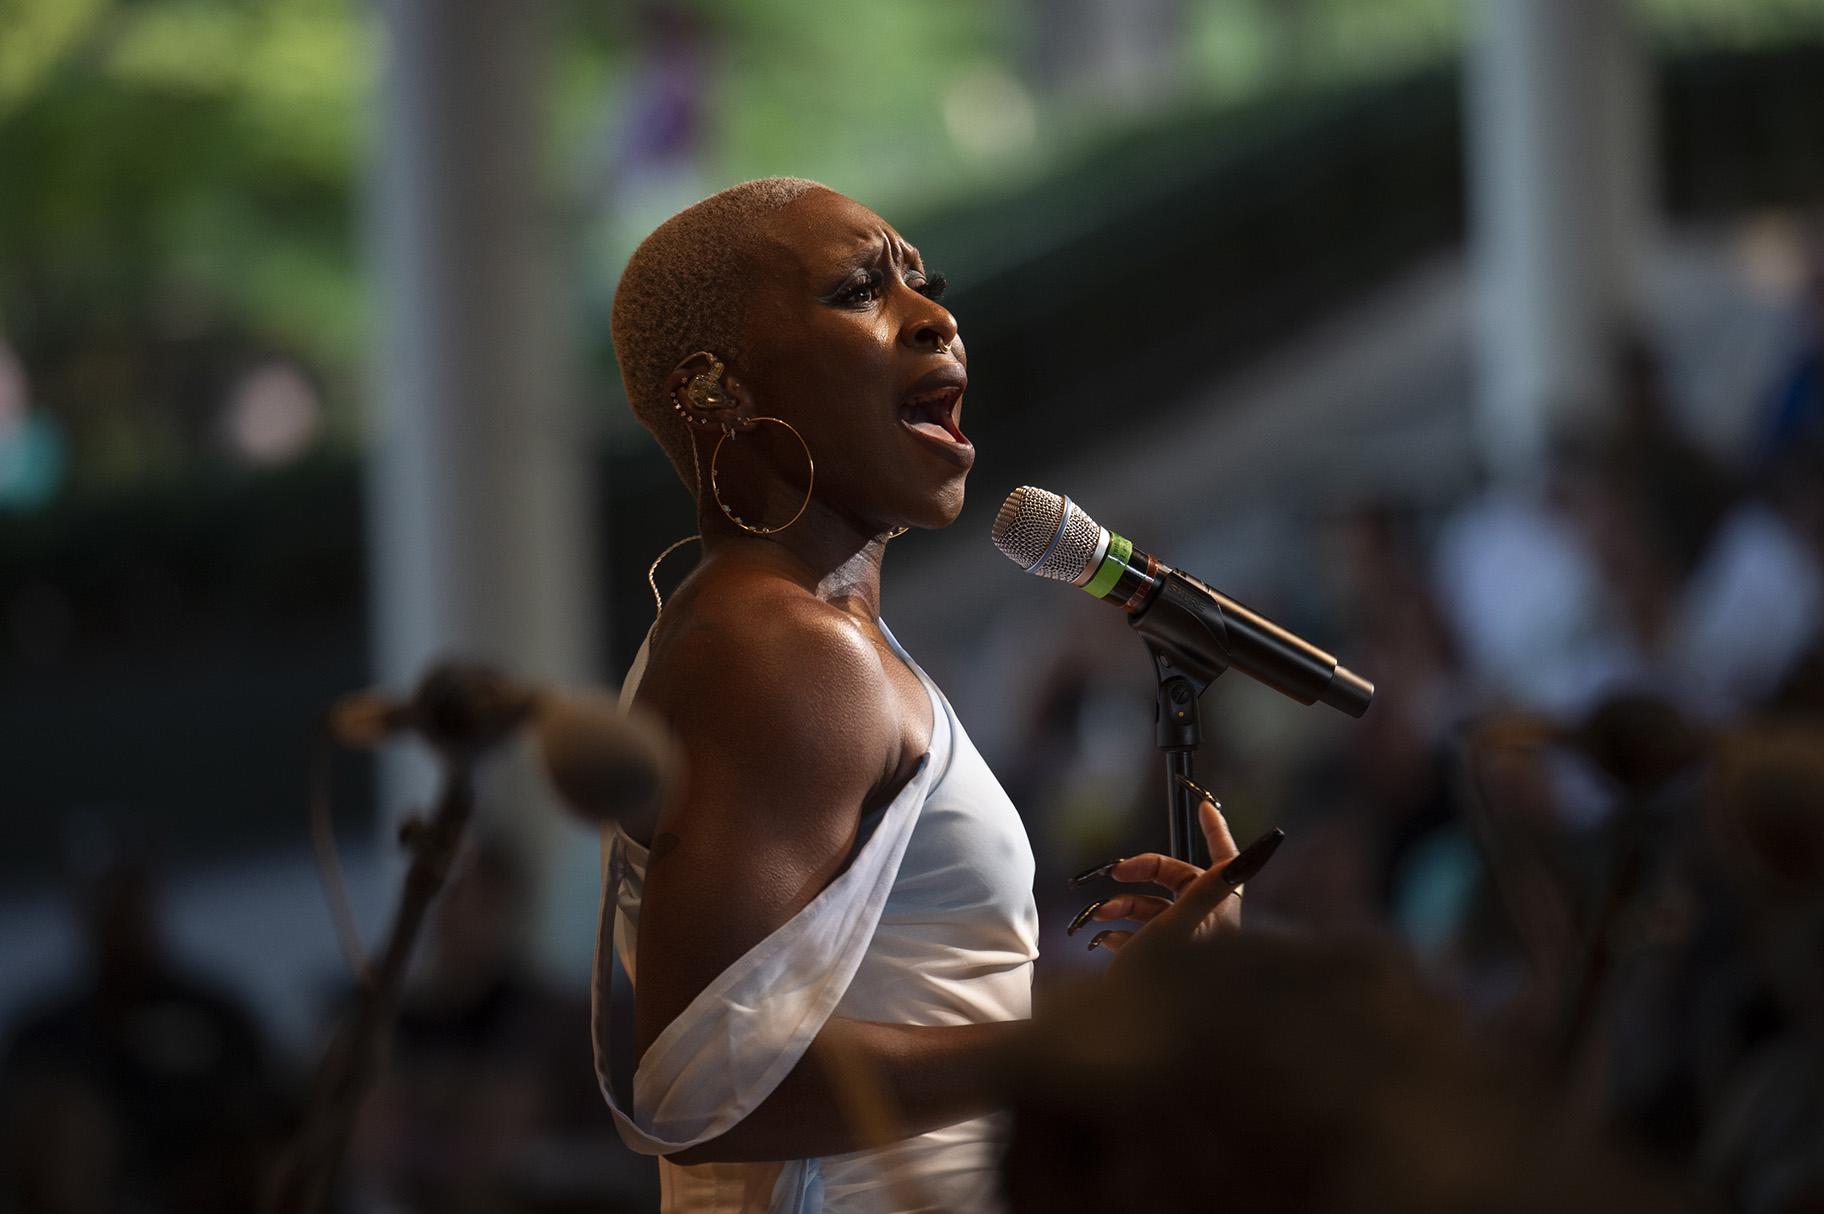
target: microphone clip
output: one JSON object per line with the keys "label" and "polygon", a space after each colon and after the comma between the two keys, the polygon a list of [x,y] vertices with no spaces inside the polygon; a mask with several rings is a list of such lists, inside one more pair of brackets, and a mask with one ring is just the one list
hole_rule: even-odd
{"label": "microphone clip", "polygon": [[1160,568],[1160,589],[1144,610],[1129,617],[1129,623],[1145,644],[1156,676],[1155,741],[1165,760],[1170,855],[1196,863],[1200,854],[1196,796],[1185,783],[1193,777],[1194,755],[1201,743],[1200,697],[1230,665],[1227,631],[1220,616],[1205,609],[1201,597],[1176,570]]}

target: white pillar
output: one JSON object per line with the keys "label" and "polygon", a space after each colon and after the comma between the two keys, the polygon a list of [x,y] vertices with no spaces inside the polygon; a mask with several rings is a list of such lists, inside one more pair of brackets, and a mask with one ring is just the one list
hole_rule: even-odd
{"label": "white pillar", "polygon": [[1477,301],[1478,416],[1483,449],[1496,476],[1524,482],[1536,473],[1552,430],[1592,422],[1609,395],[1611,340],[1636,311],[1638,274],[1653,230],[1655,168],[1650,133],[1650,101],[1642,49],[1629,23],[1626,0],[1472,0],[1475,17],[1467,56],[1465,132]]}
{"label": "white pillar", "polygon": [[[369,476],[371,606],[377,681],[392,688],[408,688],[433,658],[450,655],[487,661],[532,678],[578,683],[596,673],[595,542],[590,525],[592,442],[571,383],[572,349],[557,254],[557,217],[544,161],[545,5],[531,0],[379,0],[385,51],[374,215],[381,315]],[[557,905],[567,887],[550,869],[577,841],[521,760],[485,790],[489,824],[514,837],[541,890],[533,927],[550,960],[569,967],[587,964],[587,946],[570,958]],[[382,766],[382,847],[388,847],[399,812],[427,802],[433,775],[423,755],[404,754]]]}

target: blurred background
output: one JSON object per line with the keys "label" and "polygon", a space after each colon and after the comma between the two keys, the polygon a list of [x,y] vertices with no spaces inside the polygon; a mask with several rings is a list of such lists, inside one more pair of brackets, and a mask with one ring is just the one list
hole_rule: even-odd
{"label": "blurred background", "polygon": [[[1331,648],[1380,690],[1359,724],[1230,677],[1206,694],[1200,771],[1244,840],[1277,823],[1290,839],[1249,897],[1258,920],[1397,937],[1494,1040],[1554,1047],[1599,1080],[1604,1121],[1735,1209],[1785,1210],[1824,1196],[1824,806],[1824,138],[1824,4],[1814,0],[903,0],[676,0],[0,0],[0,1019],[0,1209],[245,1209],[351,982],[309,845],[313,729],[334,696],[373,682],[403,689],[434,655],[460,653],[563,684],[618,683],[653,614],[645,566],[693,523],[688,498],[623,401],[607,321],[618,270],[666,215],[727,184],[772,173],[814,177],[880,211],[946,274],[972,363],[966,427],[981,451],[960,523],[892,544],[887,619],[948,694],[1025,816],[1039,861],[1040,992],[1102,957],[1063,937],[1069,872],[1165,842],[1148,663],[1114,611],[1024,577],[990,547],[987,524],[1015,484],[1066,491],[1105,524]],[[352,1209],[645,1209],[657,1192],[649,1163],[622,1150],[589,1073],[585,995],[599,887],[595,844],[513,759],[491,778],[471,852],[439,909],[384,1084],[362,1117],[349,1190]],[[371,945],[396,897],[396,824],[432,787],[426,762],[334,760],[332,818],[356,923]]]}

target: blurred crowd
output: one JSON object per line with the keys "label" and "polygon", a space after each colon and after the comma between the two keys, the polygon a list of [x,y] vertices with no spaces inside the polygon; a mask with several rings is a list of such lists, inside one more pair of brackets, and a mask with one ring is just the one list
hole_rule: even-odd
{"label": "blurred crowd", "polygon": [[[1824,279],[1818,282],[1805,328],[1740,454],[1726,459],[1682,432],[1651,342],[1618,341],[1614,396],[1600,426],[1558,436],[1542,484],[1491,488],[1438,512],[1385,501],[1344,512],[1334,523],[1333,647],[1380,684],[1368,716],[1249,792],[1290,841],[1248,892],[1249,939],[1169,975],[1146,1007],[1104,1008],[1059,966],[1039,1005],[1051,1027],[1011,1079],[1020,1114],[1009,1187],[1020,1209],[1089,1208],[1059,1194],[1101,1194],[1092,1208],[1369,1209],[1391,1192],[1413,1209],[1662,1209],[1677,1201],[1766,1214],[1824,1207],[1824,387]],[[73,882],[89,961],[81,979],[13,1018],[0,1057],[0,1210],[249,1210],[303,1102],[308,1058],[281,1057],[237,996],[190,972],[161,942],[157,876],[144,856],[122,852]],[[650,1165],[623,1152],[592,1083],[582,992],[551,989],[521,965],[527,877],[508,848],[483,839],[462,861],[442,899],[392,1043],[389,1070],[363,1109],[348,1172],[352,1210],[646,1209],[656,1204]],[[1042,874],[1102,862],[1109,832],[1077,831],[1072,801],[1136,782],[1096,745],[1096,681],[1063,654],[1041,677],[1008,788],[1027,807]],[[1202,770],[1246,772],[1232,741],[1212,736]],[[346,988],[322,1002],[325,1034],[349,996]],[[1048,924],[1075,908],[1040,888]]]}
{"label": "blurred crowd", "polygon": [[[157,881],[141,857],[122,853],[78,881],[88,968],[78,984],[25,1011],[10,1029],[0,1073],[0,1209],[23,1211],[248,1211],[261,1208],[288,1142],[303,1118],[312,1068],[354,996],[352,982],[329,981],[319,1014],[323,1034],[304,1057],[285,1057],[242,998],[186,968],[161,940]],[[355,1124],[343,1189],[350,1210],[545,1211],[655,1209],[657,1180],[648,1164],[621,1149],[589,1064],[586,992],[552,988],[528,971],[519,937],[530,889],[512,849],[486,838],[467,847],[437,902],[384,1064]]]}
{"label": "blurred crowd", "polygon": [[[1816,280],[1798,339],[1737,454],[1725,457],[1688,435],[1662,376],[1662,351],[1634,335],[1615,343],[1614,393],[1588,427],[1557,434],[1540,484],[1491,487],[1441,509],[1385,500],[1342,511],[1330,522],[1327,644],[1380,683],[1369,714],[1263,773],[1235,740],[1209,737],[1198,763],[1218,792],[1235,789],[1241,843],[1269,821],[1288,831],[1287,845],[1247,892],[1260,947],[1160,977],[1160,1003],[1200,1009],[1195,1023],[1101,1007],[1093,1025],[1074,984],[1050,995],[1062,1027],[1029,1077],[1028,1118],[1061,1136],[1015,1153],[1035,1210],[1062,1192],[1135,1192],[1179,1151],[1180,1180],[1245,1173],[1224,1195],[1275,1209],[1376,1209],[1372,1194],[1402,1193],[1406,1209],[1664,1209],[1670,1192],[1701,1207],[1780,1212],[1824,1208],[1824,364],[1824,278]],[[1103,861],[1115,837],[1150,837],[1159,812],[1152,768],[1129,814],[1113,829],[1072,809],[1085,790],[1107,788],[1108,697],[1074,645],[1053,663],[1027,729],[1019,802],[1057,811],[1047,871]],[[1134,1160],[1102,1171],[1058,1149],[1076,1128],[1124,1145]],[[1452,1071],[1447,1060],[1460,1048],[1525,1079]],[[1040,881],[1047,931],[1076,908]],[[1496,1127],[1476,1102],[1508,1103],[1526,1123]],[[1403,1150],[1408,1174],[1390,1177],[1380,1149]],[[1425,1174],[1459,1150],[1460,1176]],[[1424,1019],[1435,1050],[1395,1012]],[[1194,1184],[1157,1208],[1191,1208]],[[1180,1116],[1200,1128],[1188,1136],[1161,1128]],[[1047,947],[1082,951],[1057,931]]]}

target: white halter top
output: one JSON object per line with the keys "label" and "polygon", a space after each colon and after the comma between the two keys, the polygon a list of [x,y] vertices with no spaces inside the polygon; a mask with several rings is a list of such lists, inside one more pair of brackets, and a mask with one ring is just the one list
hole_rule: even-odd
{"label": "white halter top", "polygon": [[[861,822],[862,839],[847,868],[797,914],[722,972],[656,1039],[632,1071],[632,980],[647,850],[612,825],[603,832],[603,894],[592,988],[594,1053],[598,1080],[625,1143],[647,1155],[675,1152],[721,1135],[761,1103],[794,1067],[830,1015],[898,1024],[956,1025],[1028,1018],[1037,936],[1033,857],[1022,822],[943,695],[881,623],[881,633],[927,689],[934,714],[930,747],[913,777],[890,804]],[[917,1209],[986,1214],[1000,1209],[997,1169],[1005,1126],[997,1115],[961,1122],[871,1151],[783,1162],[678,1166],[661,1159],[662,1213],[879,1214]],[[644,645],[621,693],[630,700],[647,662]]]}

